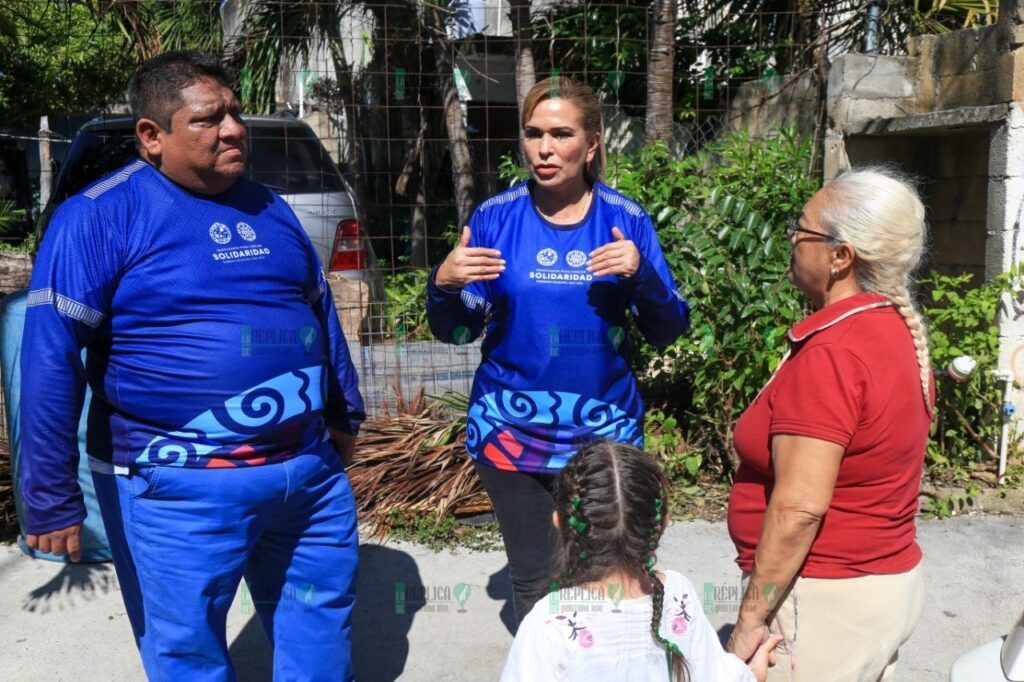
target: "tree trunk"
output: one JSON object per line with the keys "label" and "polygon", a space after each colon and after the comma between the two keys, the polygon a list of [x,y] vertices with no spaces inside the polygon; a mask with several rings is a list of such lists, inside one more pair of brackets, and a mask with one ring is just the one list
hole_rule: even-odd
{"label": "tree trunk", "polygon": [[[346,60],[343,51],[340,35],[332,35],[328,44],[335,71],[337,87],[342,97],[342,106],[346,127],[345,134],[348,160],[353,172],[353,178],[356,186],[357,202],[369,200],[368,189],[365,182],[365,169],[363,165],[363,155],[359,140],[359,135],[358,106],[353,70]],[[365,221],[366,215],[359,215],[359,221]]]}
{"label": "tree trunk", "polygon": [[536,82],[535,68],[532,47],[532,29],[530,23],[530,15],[532,0],[510,0],[510,16],[515,44],[515,77],[518,107],[521,120],[522,115],[522,104],[527,94]]}
{"label": "tree trunk", "polygon": [[648,141],[661,140],[671,144],[673,128],[674,34],[677,19],[677,0],[655,0],[653,7],[653,26],[648,61],[646,127],[646,137]]}
{"label": "tree trunk", "polygon": [[445,10],[425,2],[424,11],[426,25],[431,34],[434,54],[437,66],[440,90],[443,94],[444,119],[449,141],[455,202],[458,216],[457,232],[468,223],[474,203],[474,188],[473,167],[465,121],[455,81],[453,50],[446,33]]}
{"label": "tree trunk", "polygon": [[419,111],[420,125],[417,137],[409,151],[394,190],[399,196],[409,197],[409,182],[415,186],[415,196],[411,214],[410,247],[411,264],[415,267],[425,268],[428,264],[428,245],[426,203],[426,188],[427,166],[426,141],[428,126],[425,110],[420,102]]}

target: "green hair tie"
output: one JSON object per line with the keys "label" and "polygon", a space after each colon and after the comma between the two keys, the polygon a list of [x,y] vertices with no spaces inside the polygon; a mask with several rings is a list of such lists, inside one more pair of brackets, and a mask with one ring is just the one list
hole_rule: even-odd
{"label": "green hair tie", "polygon": [[651,572],[655,564],[655,557],[652,555],[646,559],[645,565],[648,572]]}
{"label": "green hair tie", "polygon": [[583,534],[587,528],[587,524],[579,519],[576,515],[571,515],[569,519],[570,526],[578,532],[578,533]]}
{"label": "green hair tie", "polygon": [[578,496],[572,501],[571,505],[573,509],[578,510],[582,503],[582,499]]}

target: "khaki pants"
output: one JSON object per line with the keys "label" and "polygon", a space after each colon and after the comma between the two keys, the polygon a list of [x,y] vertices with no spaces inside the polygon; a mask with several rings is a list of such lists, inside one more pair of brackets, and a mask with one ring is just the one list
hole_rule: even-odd
{"label": "khaki pants", "polygon": [[[842,579],[797,578],[769,623],[771,631],[784,637],[776,650],[777,664],[768,671],[767,682],[874,682],[894,680],[899,647],[908,640],[916,625],[923,605],[923,583],[919,566],[906,573],[890,575],[876,575]],[[748,576],[744,575],[744,590]]]}

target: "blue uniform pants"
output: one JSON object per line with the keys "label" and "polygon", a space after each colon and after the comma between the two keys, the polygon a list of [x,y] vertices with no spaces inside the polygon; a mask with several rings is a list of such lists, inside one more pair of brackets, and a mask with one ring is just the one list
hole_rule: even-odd
{"label": "blue uniform pants", "polygon": [[350,630],[358,559],[358,541],[354,498],[338,453],[326,442],[315,450],[278,463],[243,468],[192,469],[164,466],[141,468],[129,475],[93,474],[126,608],[148,677],[152,680],[224,681],[237,679],[228,655],[225,631],[227,615],[243,575],[249,590],[242,602],[255,607],[274,650],[274,680],[351,680]]}

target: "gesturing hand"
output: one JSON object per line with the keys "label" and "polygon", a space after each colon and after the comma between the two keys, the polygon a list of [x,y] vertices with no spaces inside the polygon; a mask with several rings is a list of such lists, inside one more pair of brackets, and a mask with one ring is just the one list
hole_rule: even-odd
{"label": "gesturing hand", "polygon": [[473,282],[496,279],[505,269],[505,261],[501,259],[501,252],[494,249],[468,246],[471,236],[470,228],[466,226],[463,230],[459,245],[452,250],[437,270],[435,283],[442,288],[452,290],[461,288]]}
{"label": "gesturing hand", "polygon": [[640,256],[636,246],[633,241],[626,239],[618,227],[612,227],[613,241],[598,248],[591,252],[587,270],[597,277],[612,275],[616,275],[620,277],[630,277],[636,272],[640,264]]}
{"label": "gesturing hand", "polygon": [[26,535],[26,541],[29,547],[40,552],[58,555],[68,554],[72,562],[80,561],[82,524],[80,523],[65,528],[38,535]]}

